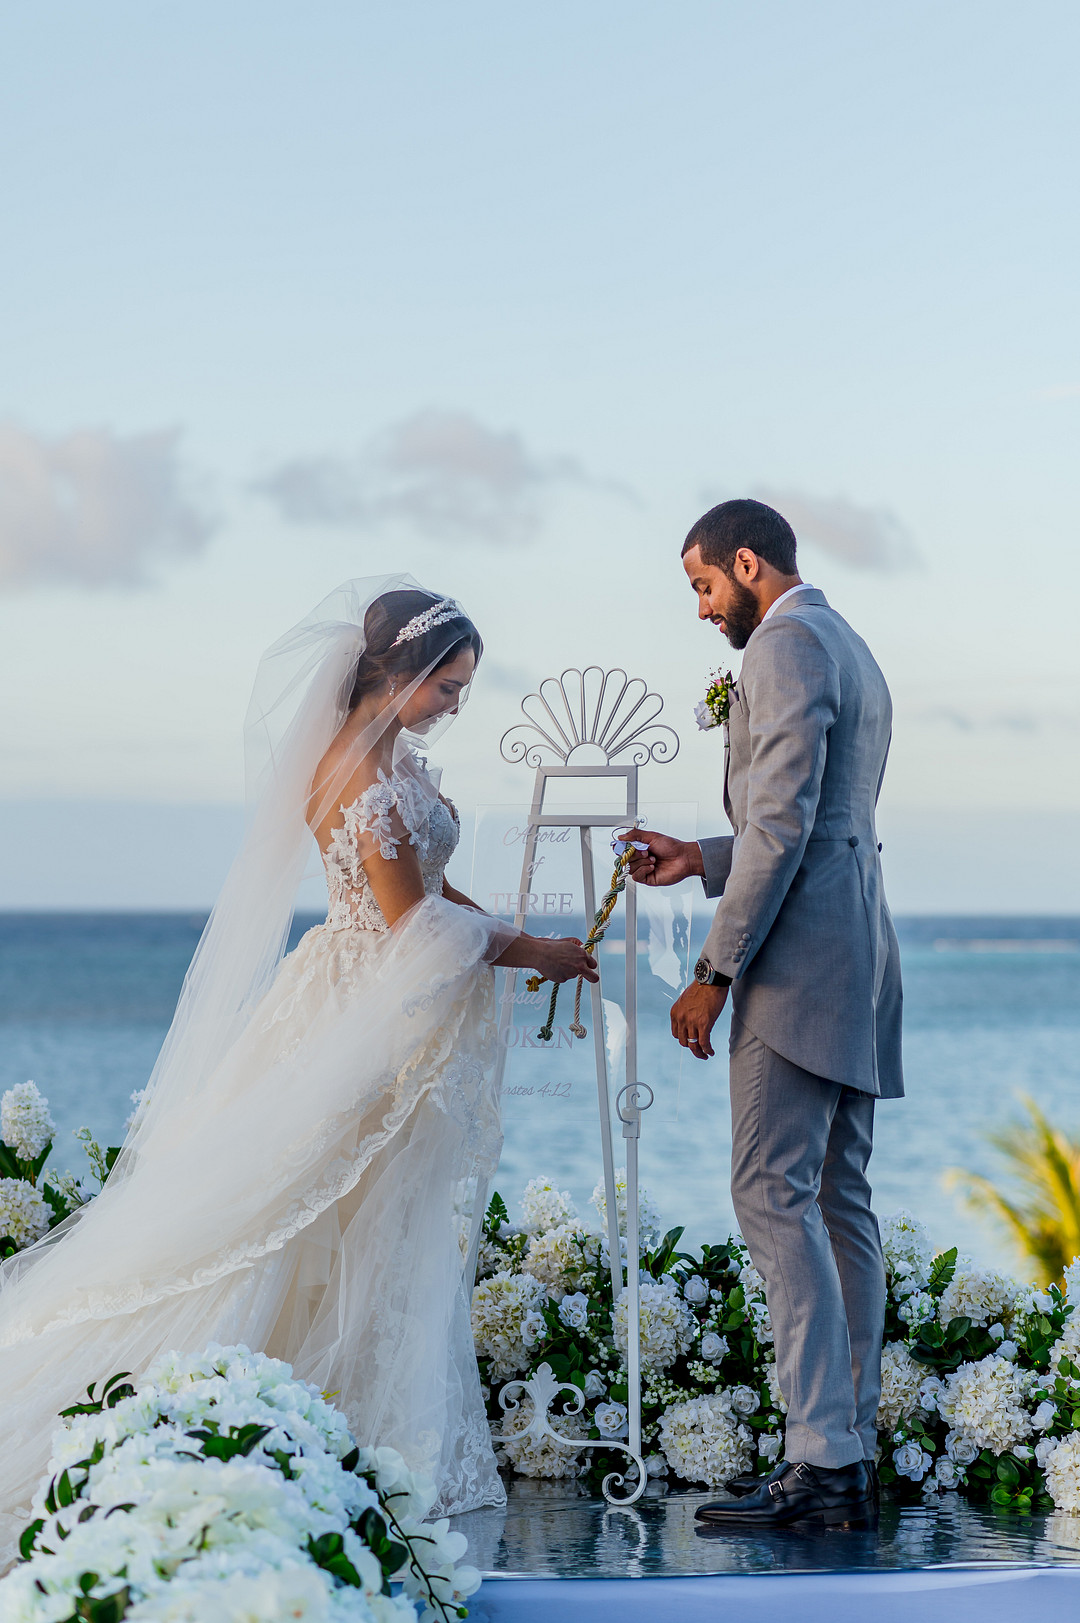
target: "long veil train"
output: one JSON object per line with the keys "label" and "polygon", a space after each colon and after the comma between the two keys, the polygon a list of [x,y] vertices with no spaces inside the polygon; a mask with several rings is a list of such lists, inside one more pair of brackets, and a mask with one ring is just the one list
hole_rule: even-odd
{"label": "long veil train", "polygon": [[[169,1347],[198,1350],[210,1341],[240,1341],[290,1360],[299,1375],[333,1392],[361,1440],[392,1445],[440,1482],[442,1511],[501,1501],[472,1352],[459,1237],[471,1182],[492,1171],[501,1145],[494,1077],[495,1031],[490,963],[508,939],[505,925],[431,893],[389,933],[317,928],[282,962],[297,886],[312,847],[306,814],[315,770],[341,726],[350,673],[364,647],[365,614],[377,597],[416,583],[402,576],[346,583],[263,657],[247,723],[249,802],[247,835],[198,947],[147,1094],[104,1191],[46,1238],[0,1267],[0,1566],[5,1563],[44,1465],[56,1412],[116,1369],[138,1370]],[[322,807],[330,807],[357,764],[439,659],[434,656],[358,740],[349,759],[316,788]],[[437,801],[437,788],[406,734],[395,744],[394,767],[418,828]]]}

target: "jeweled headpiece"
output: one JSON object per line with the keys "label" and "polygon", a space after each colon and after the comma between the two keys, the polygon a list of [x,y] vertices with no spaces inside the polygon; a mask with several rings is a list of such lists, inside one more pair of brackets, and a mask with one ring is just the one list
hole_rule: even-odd
{"label": "jeweled headpiece", "polygon": [[423,635],[436,626],[462,616],[462,612],[454,600],[446,599],[437,602],[408,621],[399,631],[393,643],[392,648]]}

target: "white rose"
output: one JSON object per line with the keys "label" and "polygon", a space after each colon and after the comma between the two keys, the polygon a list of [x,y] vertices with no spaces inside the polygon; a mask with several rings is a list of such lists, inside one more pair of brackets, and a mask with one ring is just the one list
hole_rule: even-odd
{"label": "white rose", "polygon": [[708,1362],[719,1364],[728,1353],[729,1347],[727,1340],[713,1332],[708,1332],[702,1337],[700,1350],[702,1359]]}
{"label": "white rose", "polygon": [[972,1463],[979,1453],[979,1449],[972,1440],[951,1431],[946,1437],[945,1446],[947,1456],[958,1466],[962,1468]]}
{"label": "white rose", "polygon": [[561,1322],[569,1328],[577,1330],[583,1329],[587,1326],[588,1306],[588,1298],[584,1293],[576,1292],[564,1297],[559,1306],[558,1312]]}
{"label": "white rose", "polygon": [[540,1339],[545,1327],[543,1313],[533,1310],[526,1313],[521,1322],[521,1339],[526,1348],[532,1347]]}
{"label": "white rose", "polygon": [[667,1476],[669,1468],[663,1455],[654,1453],[647,1456],[644,1461],[648,1478],[662,1478]]}
{"label": "white rose", "polygon": [[694,712],[695,719],[700,730],[708,730],[716,726],[716,720],[706,701],[702,700],[695,705]]}
{"label": "white rose", "polygon": [[932,1457],[928,1454],[915,1442],[910,1440],[893,1451],[893,1462],[898,1474],[907,1477],[916,1482],[921,1481],[932,1463]]}
{"label": "white rose", "polygon": [[626,1406],[618,1402],[607,1402],[598,1405],[594,1413],[595,1422],[599,1430],[608,1436],[617,1437],[622,1435],[627,1428],[628,1414]]}
{"label": "white rose", "polygon": [[1045,1471],[1048,1462],[1059,1446],[1059,1439],[1043,1437],[1035,1446],[1034,1452],[1036,1461],[1040,1468]]}
{"label": "white rose", "polygon": [[953,1461],[947,1457],[939,1459],[935,1473],[938,1485],[947,1490],[951,1490],[957,1488],[959,1484],[959,1470]]}
{"label": "white rose", "polygon": [[1019,1350],[1017,1344],[1010,1339],[1005,1339],[1000,1342],[998,1349],[998,1355],[1011,1361],[1015,1361],[1018,1355]]}
{"label": "white rose", "polygon": [[602,1396],[607,1390],[606,1382],[598,1370],[592,1369],[585,1375],[584,1394],[586,1398],[594,1398]]}
{"label": "white rose", "polygon": [[708,1301],[709,1293],[706,1281],[699,1276],[694,1275],[687,1279],[683,1286],[683,1294],[686,1300],[694,1305],[700,1305]]}
{"label": "white rose", "polygon": [[746,1385],[740,1385],[731,1389],[730,1393],[732,1406],[737,1413],[744,1415],[748,1415],[754,1412],[759,1406],[759,1395]]}
{"label": "white rose", "polygon": [[987,1332],[990,1337],[998,1342],[1002,1341],[1005,1335],[1004,1325],[1000,1322],[996,1322],[988,1326]]}
{"label": "white rose", "polygon": [[1054,1421],[1056,1410],[1055,1404],[1049,1400],[1045,1400],[1039,1404],[1033,1415],[1032,1420],[1033,1427],[1039,1431],[1045,1431]]}
{"label": "white rose", "polygon": [[1029,1445],[1019,1444],[1015,1444],[1012,1450],[1013,1455],[1018,1459],[1025,1461],[1033,1457],[1033,1450]]}
{"label": "white rose", "polygon": [[772,1463],[778,1458],[782,1444],[782,1439],[778,1433],[767,1433],[760,1436],[758,1440],[758,1456]]}

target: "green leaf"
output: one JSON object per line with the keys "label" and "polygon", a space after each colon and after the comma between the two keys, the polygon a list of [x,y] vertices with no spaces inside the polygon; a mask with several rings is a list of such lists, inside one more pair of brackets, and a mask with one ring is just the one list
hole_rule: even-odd
{"label": "green leaf", "polygon": [[1020,1471],[1017,1463],[1011,1455],[1005,1454],[999,1458],[997,1465],[997,1476],[1000,1481],[1010,1486],[1016,1486],[1020,1480]]}
{"label": "green leaf", "polygon": [[1012,1501],[1012,1496],[1008,1488],[1000,1485],[994,1488],[990,1496],[991,1502],[999,1506],[1008,1507]]}
{"label": "green leaf", "polygon": [[29,1561],[33,1553],[35,1542],[44,1525],[44,1518],[38,1518],[24,1529],[19,1541],[19,1550],[22,1561]]}
{"label": "green leaf", "polygon": [[354,1448],[342,1459],[341,1464],[342,1468],[348,1472],[355,1472],[356,1468],[359,1463],[360,1456],[360,1452],[358,1448]]}
{"label": "green leaf", "polygon": [[362,1580],[345,1553],[343,1536],[338,1533],[325,1533],[317,1539],[309,1537],[307,1550],[314,1563],[341,1582],[353,1587],[362,1587]]}
{"label": "green leaf", "polygon": [[928,1284],[929,1291],[934,1294],[941,1293],[952,1280],[955,1274],[958,1254],[957,1248],[953,1247],[935,1257],[931,1269]]}
{"label": "green leaf", "polygon": [[972,1322],[970,1318],[965,1316],[957,1316],[950,1320],[945,1329],[945,1341],[953,1343],[961,1341],[972,1328]]}
{"label": "green leaf", "polygon": [[43,1168],[52,1148],[51,1140],[39,1154],[29,1164],[31,1176],[30,1181],[35,1183]]}
{"label": "green leaf", "polygon": [[20,1163],[6,1144],[0,1141],[0,1176],[7,1178],[17,1178],[21,1177],[20,1168]]}
{"label": "green leaf", "polygon": [[250,1423],[238,1428],[230,1427],[222,1431],[215,1422],[209,1422],[206,1428],[190,1431],[186,1435],[202,1441],[202,1457],[227,1461],[238,1456],[247,1457],[273,1428]]}
{"label": "green leaf", "polygon": [[483,1222],[483,1228],[491,1236],[497,1236],[501,1224],[509,1221],[509,1214],[505,1202],[496,1190],[490,1201]]}

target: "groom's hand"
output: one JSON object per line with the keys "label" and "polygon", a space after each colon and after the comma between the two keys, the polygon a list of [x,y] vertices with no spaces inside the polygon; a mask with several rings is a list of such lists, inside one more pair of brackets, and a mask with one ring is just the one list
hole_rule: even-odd
{"label": "groom's hand", "polygon": [[633,831],[632,840],[648,847],[646,851],[632,850],[629,866],[630,875],[636,882],[656,886],[666,886],[678,883],[686,878],[704,874],[700,846],[695,842],[685,842],[660,833],[639,829]]}
{"label": "groom's hand", "polygon": [[711,1030],[722,1011],[728,995],[728,987],[703,985],[694,982],[678,997],[671,1010],[671,1027],[673,1036],[696,1057],[704,1060],[713,1056],[714,1051],[711,1044]]}

